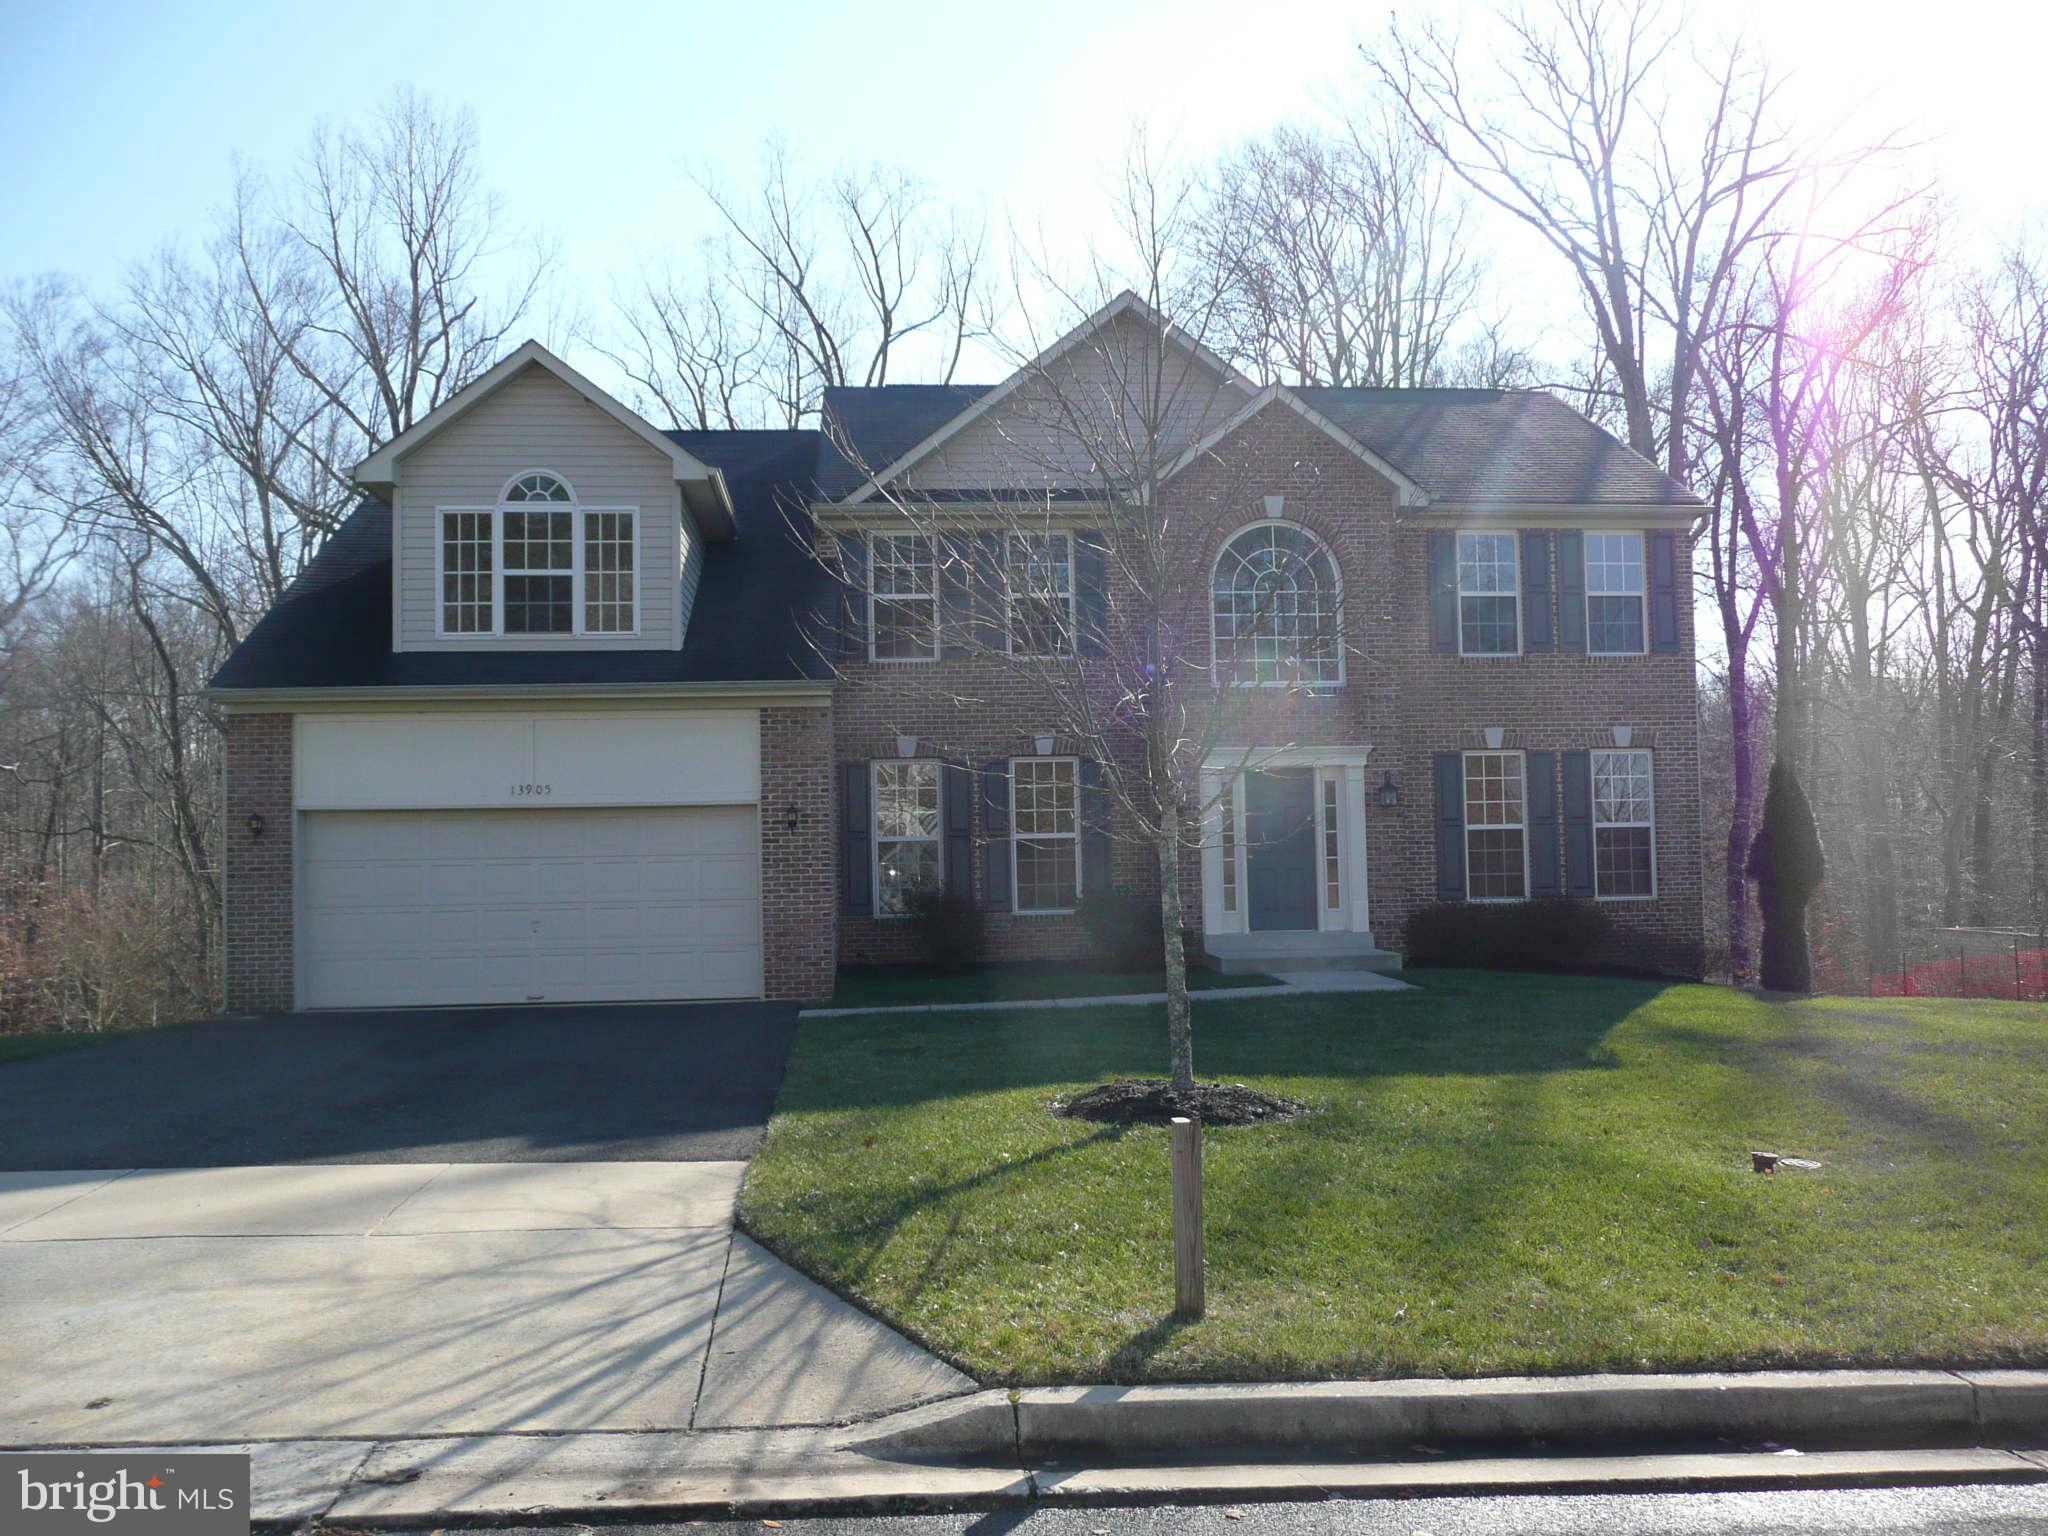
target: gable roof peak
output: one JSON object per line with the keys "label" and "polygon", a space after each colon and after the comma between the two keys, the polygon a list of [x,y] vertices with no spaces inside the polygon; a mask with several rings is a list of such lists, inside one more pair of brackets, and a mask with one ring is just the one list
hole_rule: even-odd
{"label": "gable roof peak", "polygon": [[459,420],[531,367],[542,369],[668,459],[684,501],[705,536],[714,540],[734,537],[737,532],[732,501],[721,471],[684,449],[666,433],[578,372],[536,339],[531,337],[356,465],[351,478],[367,492],[389,502],[399,478],[399,462],[425,442]]}

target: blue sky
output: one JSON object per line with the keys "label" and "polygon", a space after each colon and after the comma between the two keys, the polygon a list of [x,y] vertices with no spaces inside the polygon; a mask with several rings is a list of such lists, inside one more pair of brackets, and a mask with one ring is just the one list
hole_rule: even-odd
{"label": "blue sky", "polygon": [[[1311,115],[1358,84],[1354,40],[1383,24],[1387,8],[1304,0],[1134,0],[982,7],[957,3],[716,5],[352,0],[345,5],[0,2],[0,39],[13,69],[0,102],[0,281],[60,270],[103,288],[164,239],[195,238],[229,189],[233,156],[273,169],[289,167],[317,119],[362,115],[400,82],[477,113],[488,180],[503,196],[509,221],[561,241],[566,287],[583,302],[601,301],[608,276],[689,241],[709,225],[683,174],[696,167],[743,182],[771,132],[812,162],[891,160],[915,170],[942,194],[1078,243],[1135,122],[1196,156],[1286,116]],[[2048,202],[2038,71],[2048,27],[2035,1],[1705,0],[1693,9],[1701,34],[1744,23],[1798,73],[1801,108],[1822,119],[1858,106],[1930,139],[1919,163],[1951,190],[1971,228],[1988,231]],[[1402,4],[1404,19],[1443,6]]]}

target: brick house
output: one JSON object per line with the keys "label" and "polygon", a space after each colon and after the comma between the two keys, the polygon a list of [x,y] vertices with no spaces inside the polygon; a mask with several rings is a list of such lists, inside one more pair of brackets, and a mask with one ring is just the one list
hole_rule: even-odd
{"label": "brick house", "polygon": [[[226,720],[226,1004],[236,1010],[538,1001],[826,995],[836,964],[908,957],[905,893],[935,883],[973,893],[998,960],[1084,955],[1076,903],[1105,884],[1156,892],[1155,866],[1114,796],[1119,751],[1049,706],[1055,676],[1114,693],[1119,670],[1166,633],[1195,700],[1188,789],[1199,819],[1183,865],[1183,908],[1212,960],[1392,963],[1409,912],[1434,901],[1584,896],[1610,908],[1620,962],[1690,974],[1701,967],[1703,912],[1688,493],[1559,402],[1535,391],[1260,388],[1123,296],[998,386],[829,389],[820,431],[689,432],[656,428],[531,342],[357,468],[366,499],[213,680]],[[1142,435],[1154,580],[1147,591],[1117,455]]]}

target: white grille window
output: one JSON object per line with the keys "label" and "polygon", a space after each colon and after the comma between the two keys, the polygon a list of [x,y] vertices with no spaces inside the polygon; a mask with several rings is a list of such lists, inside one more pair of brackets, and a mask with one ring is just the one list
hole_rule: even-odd
{"label": "white grille window", "polygon": [[1595,895],[1604,899],[1645,899],[1655,895],[1654,824],[1651,753],[1640,750],[1595,751],[1591,755],[1595,881]]}
{"label": "white grille window", "polygon": [[1007,541],[1005,576],[1008,599],[1010,652],[1023,656],[1061,656],[1073,653],[1075,626],[1073,568],[1070,536],[1062,533],[1038,535],[1012,535]]}
{"label": "white grille window", "polygon": [[941,839],[940,764],[932,761],[880,761],[873,764],[873,797],[875,912],[883,917],[904,915],[908,911],[907,900],[912,891],[938,888],[943,882]]}
{"label": "white grille window", "polygon": [[936,660],[938,627],[936,573],[932,540],[917,534],[875,535],[871,542],[872,595],[870,603],[871,657],[876,660]]}
{"label": "white grille window", "polygon": [[590,512],[584,515],[583,554],[584,632],[598,634],[631,634],[637,629],[635,553],[636,547],[636,515],[629,511]]}
{"label": "white grille window", "polygon": [[1075,908],[1080,895],[1079,858],[1078,762],[1070,758],[1032,758],[1015,760],[1011,765],[1013,866],[1015,886],[1014,910],[1021,913],[1062,912]]}
{"label": "white grille window", "polygon": [[504,627],[507,634],[573,633],[574,513],[568,510],[538,510],[529,508],[502,512]]}
{"label": "white grille window", "polygon": [[1341,616],[1337,568],[1323,544],[1304,527],[1277,523],[1256,525],[1234,536],[1220,553],[1212,578],[1212,631],[1215,666],[1220,679],[1239,684],[1335,686],[1343,679]]}
{"label": "white grille window", "polygon": [[442,631],[447,634],[491,634],[494,630],[493,576],[495,553],[493,513],[482,511],[446,511],[441,514],[442,552]]}
{"label": "white grille window", "polygon": [[1583,535],[1588,651],[1595,654],[1642,654],[1645,648],[1643,535],[1629,532],[1589,532]]}
{"label": "white grille window", "polygon": [[1515,655],[1520,651],[1518,541],[1514,532],[1458,533],[1457,538],[1460,650],[1464,655]]}
{"label": "white grille window", "polygon": [[1523,755],[1519,752],[1469,752],[1464,755],[1466,868],[1466,894],[1473,901],[1507,901],[1524,899],[1527,892],[1527,863]]}

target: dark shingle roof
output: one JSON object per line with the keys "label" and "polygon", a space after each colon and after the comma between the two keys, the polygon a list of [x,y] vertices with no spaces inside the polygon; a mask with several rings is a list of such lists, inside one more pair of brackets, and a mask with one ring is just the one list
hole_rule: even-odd
{"label": "dark shingle roof", "polygon": [[[1536,390],[1304,388],[1295,391],[1302,400],[1423,487],[1433,502],[1466,505],[1694,505],[1696,499],[1651,464],[1551,394]],[[829,446],[821,455],[819,489],[823,498],[839,499],[907,452],[988,391],[989,386],[893,386],[827,389],[823,400]]]}
{"label": "dark shingle roof", "polygon": [[1534,390],[1323,388],[1298,389],[1301,399],[1421,485],[1433,502],[1456,504],[1695,505],[1696,498],[1639,455],[1552,395]]}
{"label": "dark shingle roof", "polygon": [[742,532],[737,540],[705,545],[701,580],[684,647],[679,651],[391,651],[390,510],[380,501],[363,501],[216,674],[212,686],[223,689],[460,687],[473,685],[626,684],[823,680],[830,671],[806,638],[831,610],[833,584],[802,542],[809,518],[800,510],[812,496],[819,434],[809,431],[755,432],[674,432],[669,435],[691,453],[724,471]]}
{"label": "dark shingle roof", "polygon": [[836,501],[849,494],[873,474],[889,466],[995,386],[891,385],[875,387],[836,387],[823,390],[822,411],[826,446],[821,450],[818,479],[821,498]]}

